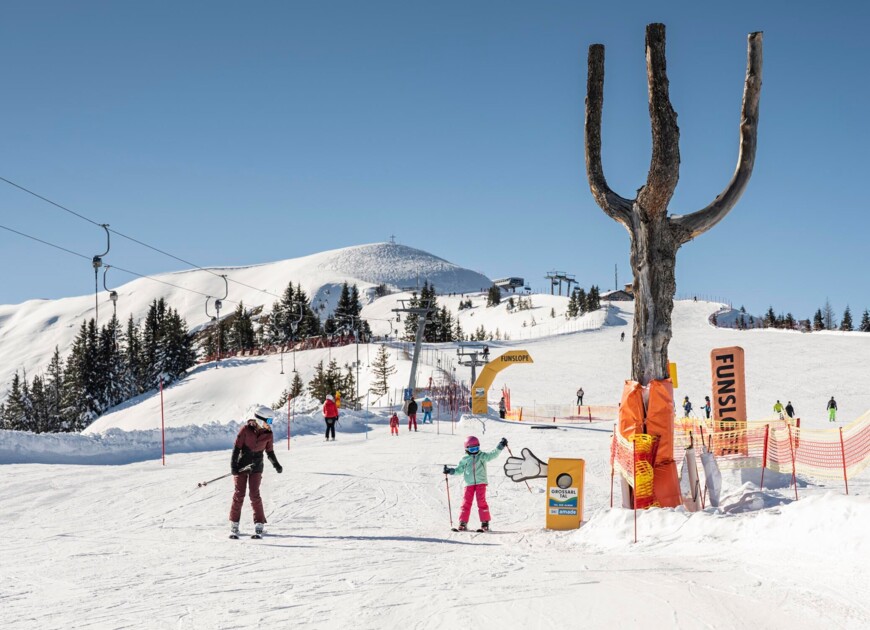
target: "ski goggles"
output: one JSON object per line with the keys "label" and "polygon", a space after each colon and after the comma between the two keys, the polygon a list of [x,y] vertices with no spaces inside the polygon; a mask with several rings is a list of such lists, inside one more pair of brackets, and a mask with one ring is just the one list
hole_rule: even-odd
{"label": "ski goggles", "polygon": [[465,450],[470,454],[476,454],[480,451],[480,447],[478,446],[470,446]]}
{"label": "ski goggles", "polygon": [[262,423],[270,426],[273,424],[273,420],[270,416],[270,418],[262,418],[257,416],[257,417],[252,418],[248,421],[251,422],[258,423]]}

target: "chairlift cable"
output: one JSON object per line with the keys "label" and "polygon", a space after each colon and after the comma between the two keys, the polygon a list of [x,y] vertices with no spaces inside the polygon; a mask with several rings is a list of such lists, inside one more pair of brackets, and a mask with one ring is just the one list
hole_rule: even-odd
{"label": "chairlift cable", "polygon": [[[220,277],[221,274],[203,267],[123,233],[117,230],[108,228],[107,224],[99,223],[87,217],[41,195],[4,177],[0,176],[0,180],[48,203],[96,226],[101,227],[121,237],[166,256],[176,260],[196,269],[201,270],[216,276]],[[229,281],[265,294],[281,299],[281,296],[239,281],[229,279]]]}
{"label": "chairlift cable", "polygon": [[[18,235],[87,260],[92,260],[92,257],[74,251],[3,225],[0,225],[0,228]],[[178,289],[197,294],[204,297],[211,298],[212,296],[196,290],[184,287],[158,279],[154,277],[123,268],[112,264],[112,268],[122,272],[169,286]],[[230,300],[224,300],[231,303],[237,304],[237,302]]]}

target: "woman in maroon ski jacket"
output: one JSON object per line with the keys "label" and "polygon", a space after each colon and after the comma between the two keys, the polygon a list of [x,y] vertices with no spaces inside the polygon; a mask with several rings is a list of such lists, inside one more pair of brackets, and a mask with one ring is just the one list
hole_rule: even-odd
{"label": "woman in maroon ski jacket", "polygon": [[262,499],[259,491],[264,468],[263,455],[264,451],[278,473],[284,471],[273,451],[273,435],[271,427],[273,412],[268,407],[260,406],[255,409],[247,423],[239,432],[235,442],[231,460],[231,469],[235,482],[235,489],[229,517],[233,533],[237,533],[242,508],[247,488],[250,492],[250,500],[254,515],[255,529],[260,534],[266,521]]}

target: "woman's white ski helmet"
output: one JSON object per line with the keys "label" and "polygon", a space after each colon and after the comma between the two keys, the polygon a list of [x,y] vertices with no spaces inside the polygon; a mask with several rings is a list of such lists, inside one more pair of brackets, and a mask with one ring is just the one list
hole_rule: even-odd
{"label": "woman's white ski helmet", "polygon": [[329,394],[326,396],[326,400],[333,401],[333,403],[335,399],[333,395]]}
{"label": "woman's white ski helmet", "polygon": [[274,413],[272,409],[264,405],[255,405],[251,412],[251,418],[256,420],[264,424],[271,424],[274,416]]}

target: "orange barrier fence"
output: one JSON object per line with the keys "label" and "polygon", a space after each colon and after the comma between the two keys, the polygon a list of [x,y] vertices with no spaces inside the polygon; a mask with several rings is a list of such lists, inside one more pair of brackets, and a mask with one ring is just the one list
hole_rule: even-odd
{"label": "orange barrier fence", "polygon": [[870,466],[870,411],[845,427],[815,429],[801,428],[800,419],[792,420],[771,419],[767,421],[742,423],[742,427],[716,432],[713,421],[685,419],[679,422],[675,434],[675,460],[680,461],[690,441],[689,432],[701,440],[716,457],[718,467],[723,468],[762,468],[761,486],[763,487],[764,470],[769,469],[775,472],[791,475],[794,481],[797,475],[823,479],[843,479],[848,495],[848,481]]}
{"label": "orange barrier fence", "polygon": [[573,405],[532,405],[534,406],[515,407],[507,412],[506,419],[518,421],[545,422],[570,423],[583,423],[607,421],[615,421],[618,416],[618,406],[592,405],[577,406]]}

